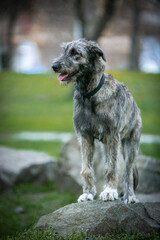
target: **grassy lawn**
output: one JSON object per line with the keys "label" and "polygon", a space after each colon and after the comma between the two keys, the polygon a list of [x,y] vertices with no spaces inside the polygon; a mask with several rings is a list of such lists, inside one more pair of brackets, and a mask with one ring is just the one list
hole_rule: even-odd
{"label": "grassy lawn", "polygon": [[152,144],[140,144],[140,149],[142,152],[143,153],[148,156],[150,156],[160,159],[160,144],[156,143]]}
{"label": "grassy lawn", "polygon": [[19,74],[8,72],[0,73],[0,104],[1,108],[0,113],[0,132],[8,132],[31,131],[73,131],[72,120],[72,113],[73,105],[72,98],[69,93],[71,88],[69,87],[60,87],[55,75],[46,74],[46,75],[41,74],[37,75],[31,75]]}
{"label": "grassy lawn", "polygon": [[23,240],[21,239],[30,240],[39,240],[43,239],[48,240],[159,240],[160,238],[158,233],[155,233],[155,232],[144,235],[139,233],[123,233],[125,232],[119,233],[107,233],[104,237],[102,236],[91,236],[90,234],[86,234],[82,232],[78,233],[74,233],[74,231],[71,235],[61,236],[54,231],[54,230],[51,229],[46,231],[42,230],[41,231],[33,230],[35,231],[29,230],[27,231],[22,234],[19,234],[13,238],[8,238],[11,240]]}
{"label": "grassy lawn", "polygon": [[[66,87],[60,86],[55,75],[51,73],[45,74],[30,75],[13,73],[14,72],[0,72],[0,133],[12,133],[24,131],[74,131],[72,119],[73,110],[72,85]],[[125,83],[132,93],[141,111],[143,123],[142,133],[160,134],[160,93],[160,74],[146,74],[141,72],[123,71],[108,71],[118,80]],[[1,139],[0,144],[17,148],[32,149],[44,151],[52,155],[59,156],[59,152],[60,142],[45,142],[41,141],[33,142],[23,141],[19,142],[7,141]],[[145,154],[160,158],[160,147],[156,144],[144,144],[140,147]]]}
{"label": "grassy lawn", "polygon": [[123,72],[113,72],[113,74],[116,78],[122,82],[124,82],[130,90],[135,99],[137,104],[141,111],[142,119],[143,124],[142,133],[145,133],[160,134],[160,81],[160,74],[147,74],[143,73],[126,71],[121,71]]}
{"label": "grassy lawn", "polygon": [[[56,75],[52,74],[27,75],[23,74],[18,74],[10,72],[2,72],[0,75],[0,132],[38,131],[73,131],[72,115],[73,111],[73,102],[71,94],[72,85],[65,87],[61,87],[56,79]],[[139,72],[123,71],[110,71],[118,80],[124,82],[128,87],[132,93],[138,105],[141,110],[143,122],[143,128],[142,132],[145,133],[160,134],[159,120],[160,112],[160,74],[147,74]]]}
{"label": "grassy lawn", "polygon": [[[47,184],[40,186],[33,185],[29,183],[25,183],[17,186],[7,192],[1,192],[0,205],[0,239],[2,239],[8,235],[12,235],[17,232],[21,232],[28,228],[33,226],[40,217],[41,216],[49,213],[61,207],[71,203],[76,202],[77,198],[77,195],[71,192],[64,192],[60,194],[56,189],[54,183],[48,182]],[[15,209],[20,206],[24,209],[24,213],[15,213]]]}
{"label": "grassy lawn", "polygon": [[17,141],[4,140],[0,140],[0,146],[5,146],[18,149],[24,149],[29,150],[33,149],[37,151],[47,152],[46,153],[57,158],[59,158],[59,154],[62,143],[59,141],[29,141],[25,140]]}

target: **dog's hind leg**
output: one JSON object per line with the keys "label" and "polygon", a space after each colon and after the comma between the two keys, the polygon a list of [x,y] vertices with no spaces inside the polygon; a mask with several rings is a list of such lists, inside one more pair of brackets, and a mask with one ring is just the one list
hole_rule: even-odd
{"label": "dog's hind leg", "polygon": [[96,195],[96,188],[94,182],[95,182],[94,178],[93,161],[94,142],[92,140],[81,137],[80,138],[81,155],[82,167],[81,173],[83,180],[83,194],[78,198],[78,202],[93,200],[95,195]]}
{"label": "dog's hind leg", "polygon": [[109,137],[109,139],[107,141],[107,145],[103,145],[104,152],[105,158],[105,176],[106,184],[104,190],[105,191],[102,191],[99,197],[101,200],[106,201],[114,200],[118,199],[117,184],[117,162],[119,146],[120,142],[119,140],[119,136],[115,137]]}
{"label": "dog's hind leg", "polygon": [[123,178],[124,195],[123,198],[125,203],[133,203],[138,202],[138,201],[134,193],[134,189],[136,186],[136,184],[134,184],[134,180],[133,178],[135,174],[134,175],[135,167],[135,159],[138,152],[139,143],[140,137],[140,132],[137,126],[132,132],[130,136],[130,138],[127,138],[122,141],[122,145],[124,154],[125,162],[125,166]]}

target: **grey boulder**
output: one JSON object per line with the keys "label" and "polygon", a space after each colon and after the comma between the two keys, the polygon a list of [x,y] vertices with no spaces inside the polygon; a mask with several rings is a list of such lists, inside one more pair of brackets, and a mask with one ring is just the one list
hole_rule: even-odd
{"label": "grey boulder", "polygon": [[6,147],[0,147],[0,187],[4,189],[5,189],[17,183],[22,182],[28,181],[41,184],[47,181],[48,180],[52,180],[54,181],[57,174],[57,165],[56,160],[52,157],[42,152],[33,151],[25,150],[19,150],[13,149]]}
{"label": "grey boulder", "polygon": [[139,203],[126,205],[118,200],[116,201],[105,202],[99,201],[95,201],[80,203],[76,203],[68,205],[54,212],[47,215],[41,217],[35,226],[35,228],[41,229],[45,229],[52,228],[60,234],[71,234],[73,230],[76,232],[83,231],[84,233],[89,232],[94,235],[100,235],[104,236],[106,233],[114,231],[119,231],[123,230],[129,232],[133,232],[138,231],[142,233],[148,233],[154,230],[158,232],[160,231],[160,203]]}
{"label": "grey boulder", "polygon": [[139,182],[137,190],[137,192],[142,193],[147,193],[145,194],[151,193],[155,193],[159,192],[160,194],[160,160],[152,157],[148,157],[143,155],[138,155],[137,160],[137,166],[139,173]]}

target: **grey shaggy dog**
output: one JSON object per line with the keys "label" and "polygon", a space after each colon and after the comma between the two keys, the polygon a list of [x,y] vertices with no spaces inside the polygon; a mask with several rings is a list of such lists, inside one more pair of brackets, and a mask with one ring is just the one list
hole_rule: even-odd
{"label": "grey shaggy dog", "polygon": [[106,59],[104,53],[97,43],[92,41],[88,41],[84,39],[79,39],[62,45],[63,51],[61,56],[55,60],[52,67],[55,72],[60,73],[58,79],[62,83],[67,83],[74,82],[74,113],[73,117],[75,130],[79,140],[81,149],[82,169],[81,173],[83,180],[83,194],[78,198],[78,202],[84,201],[93,200],[96,194],[96,190],[95,183],[93,165],[93,156],[95,140],[99,140],[102,144],[105,161],[104,167],[105,169],[105,180],[106,184],[103,191],[100,193],[99,198],[104,201],[113,200],[118,199],[117,182],[117,172],[118,154],[121,149],[123,155],[125,164],[123,178],[123,199],[125,203],[133,203],[137,201],[134,191],[137,185],[137,171],[135,165],[135,158],[138,151],[142,125],[140,112],[130,92],[124,84],[117,81],[112,75],[104,74],[105,64]]}

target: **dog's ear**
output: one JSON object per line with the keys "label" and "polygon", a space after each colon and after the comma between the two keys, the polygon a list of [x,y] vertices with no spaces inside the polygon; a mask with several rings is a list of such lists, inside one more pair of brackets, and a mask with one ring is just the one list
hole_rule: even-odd
{"label": "dog's ear", "polygon": [[64,42],[59,46],[64,50],[68,47],[69,43],[70,42]]}
{"label": "dog's ear", "polygon": [[89,48],[92,53],[94,53],[99,56],[102,57],[103,60],[106,61],[106,59],[105,55],[103,51],[97,43],[93,41],[89,41]]}

